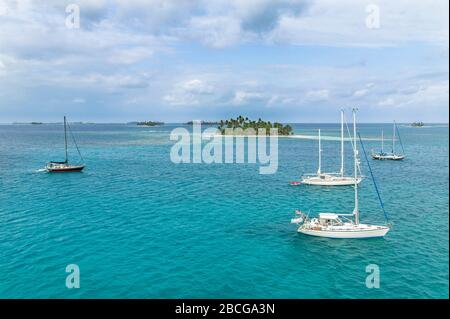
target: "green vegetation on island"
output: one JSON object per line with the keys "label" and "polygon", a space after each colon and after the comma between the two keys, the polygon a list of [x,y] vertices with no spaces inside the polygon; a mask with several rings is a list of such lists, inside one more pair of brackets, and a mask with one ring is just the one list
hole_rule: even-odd
{"label": "green vegetation on island", "polygon": [[424,123],[422,122],[413,122],[411,125],[414,127],[423,127],[424,125]]}
{"label": "green vegetation on island", "polygon": [[141,126],[157,126],[164,125],[164,122],[152,121],[145,121],[141,122],[136,122],[136,125]]}
{"label": "green vegetation on island", "polygon": [[264,121],[260,118],[256,121],[251,120],[247,117],[239,116],[235,119],[223,120],[220,121],[218,129],[220,130],[222,135],[225,135],[225,130],[226,128],[247,130],[245,129],[253,129],[255,132],[255,134],[258,134],[258,129],[265,129],[265,134],[268,135],[270,134],[270,129],[274,128],[278,129],[278,135],[282,135],[285,136],[293,134],[293,128],[289,125],[284,125],[281,123],[276,122],[272,123],[269,121]]}

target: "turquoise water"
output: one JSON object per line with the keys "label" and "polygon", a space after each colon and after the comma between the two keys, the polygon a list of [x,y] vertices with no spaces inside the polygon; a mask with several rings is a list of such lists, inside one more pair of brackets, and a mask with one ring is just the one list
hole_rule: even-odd
{"label": "turquoise water", "polygon": [[[299,234],[290,222],[295,208],[313,212],[327,211],[348,212],[353,208],[353,188],[323,188],[288,185],[303,173],[315,172],[317,168],[317,140],[283,138],[279,140],[279,169],[275,175],[259,175],[257,164],[172,164],[169,154],[172,143],[168,135],[175,125],[153,128],[101,124],[95,125],[72,125],[87,166],[85,173],[51,174],[39,171],[48,160],[63,159],[62,125],[0,125],[0,298],[178,298],[182,297],[201,298],[448,298],[449,223],[448,126],[438,125],[419,128],[399,126],[408,157],[403,162],[371,161],[388,213],[395,226],[384,239],[338,240],[310,237]],[[367,179],[361,183],[361,218],[363,222],[384,222],[371,181]],[[323,140],[323,166],[326,171],[337,171],[339,166],[339,142]],[[320,126],[324,136],[339,136],[339,124],[295,124],[296,134],[313,135]],[[81,289],[67,289],[65,266],[76,263],[81,270]],[[381,274],[380,289],[368,289],[365,285],[367,264],[378,264]],[[387,135],[392,125],[361,124],[360,131],[364,137],[377,139],[382,126]],[[351,172],[351,147],[347,144],[347,170]],[[378,147],[380,141],[366,141],[366,149]],[[367,167],[363,159],[363,172],[368,175]]]}

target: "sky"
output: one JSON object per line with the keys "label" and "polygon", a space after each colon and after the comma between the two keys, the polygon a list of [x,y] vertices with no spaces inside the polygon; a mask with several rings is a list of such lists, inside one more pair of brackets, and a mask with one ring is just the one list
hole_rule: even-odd
{"label": "sky", "polygon": [[[445,0],[339,0],[114,0],[20,0],[0,0],[0,123],[28,121],[60,121],[64,114],[72,121],[105,122],[122,122],[148,120],[171,122],[182,122],[195,119],[218,120],[243,115],[251,118],[287,122],[339,122],[339,109],[358,107],[360,122],[409,122],[416,121],[448,123],[449,89],[449,2]],[[72,3],[79,9],[79,25],[75,23]]]}

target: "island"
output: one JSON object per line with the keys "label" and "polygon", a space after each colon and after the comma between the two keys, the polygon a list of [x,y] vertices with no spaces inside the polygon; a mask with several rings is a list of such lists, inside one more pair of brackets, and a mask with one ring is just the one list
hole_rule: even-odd
{"label": "island", "polygon": [[239,116],[235,119],[232,118],[228,120],[221,120],[218,127],[222,135],[225,135],[225,129],[228,128],[237,129],[239,128],[243,130],[250,129],[248,128],[254,129],[256,134],[258,134],[258,129],[265,129],[266,134],[269,135],[271,128],[278,128],[278,135],[286,136],[293,135],[293,128],[289,125],[284,125],[281,123],[276,122],[272,123],[269,121],[263,121],[260,117],[257,121],[251,120],[247,117]]}
{"label": "island", "polygon": [[221,123],[218,121],[208,121],[198,120],[194,120],[196,121],[191,121],[184,123],[187,125],[191,125],[195,123],[195,124],[208,125],[217,125]]}
{"label": "island", "polygon": [[32,121],[34,122],[14,122],[11,124],[16,125],[41,125],[45,123],[41,122],[38,122]]}
{"label": "island", "polygon": [[411,125],[411,126],[416,127],[423,127],[424,125],[424,123],[419,121],[420,122],[413,122]]}
{"label": "island", "polygon": [[141,122],[136,122],[136,125],[141,126],[157,126],[164,125],[164,122],[152,121],[145,121]]}

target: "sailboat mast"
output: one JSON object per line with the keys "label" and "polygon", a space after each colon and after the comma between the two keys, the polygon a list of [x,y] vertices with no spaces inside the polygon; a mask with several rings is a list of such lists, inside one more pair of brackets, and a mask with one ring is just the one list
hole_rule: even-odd
{"label": "sailboat mast", "polygon": [[356,128],[356,110],[354,107],[353,112],[353,121],[354,147],[354,179],[355,199],[355,205],[354,209],[355,223],[357,226],[359,223],[359,212],[358,193],[358,184],[357,180],[358,176],[357,165],[357,157],[358,153],[357,149]]}
{"label": "sailboat mast", "polygon": [[68,160],[68,154],[67,137],[66,120],[66,116],[64,116],[64,128],[65,144],[65,161],[67,164]]}
{"label": "sailboat mast", "polygon": [[344,111],[345,110],[341,109],[341,168],[340,172],[342,177],[344,176]]}
{"label": "sailboat mast", "polygon": [[382,140],[381,141],[381,153],[384,153],[384,131],[382,128],[381,137]]}
{"label": "sailboat mast", "polygon": [[395,154],[395,130],[396,132],[395,126],[395,122],[394,120],[393,129],[393,140],[392,153]]}
{"label": "sailboat mast", "polygon": [[322,152],[321,145],[321,131],[319,128],[318,132],[319,144],[319,162],[318,169],[317,173],[318,175],[321,174],[321,156]]}

